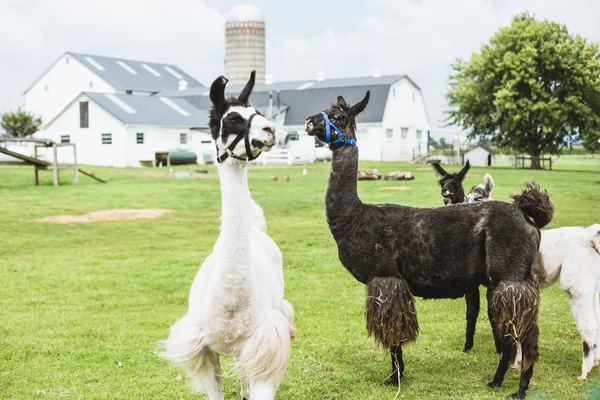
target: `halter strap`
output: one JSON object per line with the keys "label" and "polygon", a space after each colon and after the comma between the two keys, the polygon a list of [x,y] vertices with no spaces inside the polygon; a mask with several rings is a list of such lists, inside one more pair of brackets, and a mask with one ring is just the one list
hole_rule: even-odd
{"label": "halter strap", "polygon": [[[321,115],[324,117],[326,129],[326,138],[325,143],[333,144],[338,143],[343,143],[351,145],[355,145],[357,144],[356,140],[350,139],[346,137],[336,125],[331,122],[325,112],[321,112]],[[337,139],[331,142],[330,130],[331,126],[334,129],[337,135]]]}
{"label": "halter strap", "polygon": [[[259,157],[262,151],[255,155],[253,155],[250,145],[249,136],[249,132],[252,119],[259,113],[254,113],[247,120],[243,130],[242,134],[238,134],[232,143],[225,149],[223,154],[217,157],[217,162],[220,164],[224,162],[227,158],[231,156],[233,158],[244,161],[251,161]],[[248,157],[241,157],[233,153],[233,150],[242,139],[243,137],[247,156]],[[218,148],[216,145],[217,149],[217,156],[218,154]]]}

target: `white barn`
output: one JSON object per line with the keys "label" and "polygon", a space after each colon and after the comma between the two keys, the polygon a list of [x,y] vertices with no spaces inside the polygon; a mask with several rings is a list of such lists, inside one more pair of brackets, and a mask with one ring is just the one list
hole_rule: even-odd
{"label": "white barn", "polygon": [[[409,161],[427,152],[428,134],[430,124],[424,98],[420,87],[406,75],[397,75],[308,81],[286,82],[256,85],[250,101],[267,116],[273,116],[277,124],[278,132],[282,137],[289,136],[292,140],[292,145],[286,152],[296,152],[298,160],[312,160],[316,159],[315,147],[319,148],[323,143],[315,143],[314,139],[305,134],[304,126],[306,117],[328,108],[331,102],[335,101],[338,95],[342,95],[348,103],[356,103],[363,98],[368,89],[371,93],[370,101],[364,112],[357,117],[357,137],[361,160],[382,161]],[[185,99],[199,108],[206,110],[210,108],[210,101],[207,88],[191,88],[186,90],[160,92],[162,96]],[[241,91],[244,85],[231,85],[226,88],[227,95],[238,95]],[[265,159],[277,158],[277,150],[265,154]]]}
{"label": "white barn", "polygon": [[[84,92],[71,101],[59,114],[45,124],[41,137],[47,138],[57,142],[70,142],[76,144],[78,162],[83,164],[126,167],[136,167],[143,163],[152,164],[156,161],[156,152],[193,151],[198,157],[198,161],[202,161],[205,154],[212,156],[214,145],[208,129],[208,112],[199,110],[183,100],[156,97]],[[72,153],[70,149],[59,155],[60,162],[72,162]]]}
{"label": "white barn", "polygon": [[[175,150],[195,151],[199,161],[214,161],[214,145],[208,146],[211,140],[207,127],[207,112],[211,106],[208,88],[174,65],[66,52],[25,91],[25,109],[42,116],[42,130],[35,136],[60,141],[70,141],[77,145],[79,163],[94,165],[135,166],[154,160],[154,153]],[[319,141],[304,132],[305,118],[327,108],[341,94],[349,104],[360,101],[369,89],[371,93],[369,105],[357,118],[357,136],[361,160],[384,161],[409,161],[426,153],[430,124],[423,95],[418,85],[405,75],[382,76],[308,80],[256,85],[251,100],[255,107],[277,124],[279,142],[277,147],[260,158],[265,163],[309,163],[331,154]],[[226,90],[228,95],[238,95],[244,85],[229,85]],[[87,111],[88,127],[82,122]]]}
{"label": "white barn", "polygon": [[484,167],[493,166],[495,165],[495,151],[490,148],[486,146],[479,146],[474,149],[464,154],[464,159],[469,161],[472,166]]}
{"label": "white barn", "polygon": [[26,110],[41,115],[43,124],[47,123],[78,95],[83,92],[111,93],[116,94],[150,95],[165,90],[184,88],[202,87],[202,84],[174,65],[124,59],[70,52],[66,52],[62,55],[24,92]]}

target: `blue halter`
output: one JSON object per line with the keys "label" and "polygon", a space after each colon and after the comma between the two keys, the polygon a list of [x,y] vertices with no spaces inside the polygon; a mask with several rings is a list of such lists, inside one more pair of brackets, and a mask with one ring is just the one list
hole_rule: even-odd
{"label": "blue halter", "polygon": [[[356,140],[350,139],[345,136],[336,125],[331,122],[325,112],[321,112],[322,116],[324,117],[326,129],[326,138],[325,143],[333,144],[338,143],[343,143],[351,145],[355,145],[357,144]],[[330,130],[330,126],[334,129],[337,135],[337,139],[335,141],[331,141]]]}

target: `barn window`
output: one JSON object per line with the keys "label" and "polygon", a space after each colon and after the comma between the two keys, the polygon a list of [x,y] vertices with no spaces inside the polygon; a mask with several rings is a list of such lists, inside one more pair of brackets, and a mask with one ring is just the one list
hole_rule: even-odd
{"label": "barn window", "polygon": [[289,135],[289,140],[292,141],[298,141],[299,139],[299,133],[297,132],[290,132]]}
{"label": "barn window", "polygon": [[94,81],[90,81],[89,83],[89,87],[92,88],[94,87],[93,82]]}
{"label": "barn window", "polygon": [[82,101],[79,103],[80,109],[80,128],[88,128],[89,126],[89,105],[88,101]]}
{"label": "barn window", "polygon": [[393,129],[386,129],[386,141],[391,142],[392,142],[394,138],[393,135]]}
{"label": "barn window", "polygon": [[416,133],[417,140],[420,141],[422,140],[422,132],[421,130],[417,130]]}
{"label": "barn window", "polygon": [[102,140],[102,144],[112,144],[112,134],[110,133],[103,133],[101,134]]}
{"label": "barn window", "polygon": [[137,134],[136,132],[136,143],[139,144],[143,144],[144,142],[144,133],[142,133],[138,132]]}
{"label": "barn window", "polygon": [[402,139],[406,139],[408,135],[408,128],[401,128],[401,135]]}
{"label": "barn window", "polygon": [[60,138],[61,143],[70,143],[70,135],[61,135]]}
{"label": "barn window", "polygon": [[188,137],[187,133],[180,133],[180,144],[187,144],[188,142]]}

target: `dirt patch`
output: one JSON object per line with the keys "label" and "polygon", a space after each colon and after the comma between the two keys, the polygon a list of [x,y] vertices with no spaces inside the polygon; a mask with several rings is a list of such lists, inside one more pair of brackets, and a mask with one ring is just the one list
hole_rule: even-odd
{"label": "dirt patch", "polygon": [[77,223],[85,223],[101,221],[112,221],[138,219],[150,219],[157,218],[171,211],[166,209],[115,209],[111,210],[102,210],[78,216],[66,215],[52,216],[34,220],[37,222],[43,222],[60,224]]}
{"label": "dirt patch", "polygon": [[388,186],[381,188],[384,190],[410,190],[411,188],[412,187],[404,186]]}

